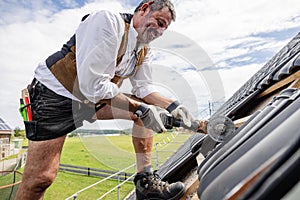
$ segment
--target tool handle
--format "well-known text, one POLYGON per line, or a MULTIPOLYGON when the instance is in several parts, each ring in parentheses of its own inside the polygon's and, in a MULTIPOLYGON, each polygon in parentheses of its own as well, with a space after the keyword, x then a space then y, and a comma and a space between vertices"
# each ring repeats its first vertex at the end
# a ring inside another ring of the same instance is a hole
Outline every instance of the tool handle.
POLYGON ((19 111, 23 119, 23 121, 27 121, 27 110, 24 104, 24 102, 22 98, 20 98, 20 106, 19 111))
POLYGON ((170 114, 171 115, 161 116, 162 118, 163 123, 166 129, 172 129, 174 127, 180 127, 196 132, 198 131, 199 125, 198 121, 193 121, 191 122, 191 126, 186 126, 183 121, 184 120, 175 118, 170 114))
POLYGON ((27 121, 32 121, 32 114, 31 110, 30 101, 29 93, 27 88, 26 88, 21 91, 21 92, 24 103, 26 107, 27 115, 27 121))
POLYGON ((174 119, 173 122, 173 126, 176 127, 182 127, 186 129, 191 130, 195 132, 197 132, 197 131, 199 127, 199 125, 197 121, 193 121, 191 122, 191 126, 186 126, 182 120, 180 119, 172 118, 174 119))

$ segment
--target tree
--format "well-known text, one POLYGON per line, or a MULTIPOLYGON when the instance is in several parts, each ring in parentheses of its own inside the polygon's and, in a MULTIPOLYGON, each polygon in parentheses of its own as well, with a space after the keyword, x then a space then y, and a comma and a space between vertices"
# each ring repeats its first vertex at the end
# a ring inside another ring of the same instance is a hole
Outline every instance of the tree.
POLYGON ((20 137, 25 138, 25 131, 20 129, 21 128, 17 127, 14 129, 14 136, 16 137, 20 137))

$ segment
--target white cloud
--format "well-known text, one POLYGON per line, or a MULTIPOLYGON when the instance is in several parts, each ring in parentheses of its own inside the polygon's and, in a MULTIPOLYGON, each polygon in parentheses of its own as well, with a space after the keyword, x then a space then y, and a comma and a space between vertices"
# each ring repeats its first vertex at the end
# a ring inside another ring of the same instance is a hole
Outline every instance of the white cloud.
MULTIPOLYGON (((227 46, 231 45, 232 41, 238 38, 248 37, 254 34, 268 32, 277 31, 295 27, 299 27, 300 21, 299 15, 300 7, 290 5, 298 5, 297 0, 289 0, 285 1, 277 0, 273 1, 263 0, 255 0, 251 1, 241 0, 212 1, 206 0, 202 1, 192 0, 188 0, 186 1, 177 1, 177 12, 179 17, 178 21, 171 26, 172 29, 190 37, 192 39, 196 41, 215 59, 215 55, 225 50, 227 46)), ((269 38, 265 41, 268 42, 269 38)))
MULTIPOLYGON (((300 8, 297 0, 272 0, 254 0, 250 1, 240 0, 213 0, 176 0, 177 20, 170 26, 170 30, 183 34, 206 51, 214 63, 225 69, 218 71, 221 75, 227 98, 232 94, 262 66, 263 62, 234 66, 236 69, 224 70, 231 67, 229 61, 236 63, 246 63, 253 60, 256 56, 255 51, 269 51, 269 56, 273 55, 292 38, 268 37, 268 33, 284 31, 300 26, 300 8)), ((31 81, 37 63, 43 60, 52 53, 60 49, 62 45, 74 32, 82 16, 90 12, 101 9, 108 9, 118 11, 133 11, 133 7, 128 6, 122 7, 126 1, 112 1, 106 0, 88 1, 81 7, 74 8, 76 0, 61 0, 60 4, 64 4, 68 9, 61 10, 58 5, 48 0, 35 1, 23 0, 11 0, 9 1, 0 1, 1 18, 0 23, 0 64, 1 68, 0 81, 2 88, 0 92, 1 97, 0 114, 12 127, 22 126, 21 118, 18 114, 18 101, 21 89, 31 81)), ((183 63, 178 61, 171 66, 183 63)), ((191 52, 197 56, 199 52, 191 52)))
POLYGON ((217 71, 220 73, 222 81, 225 91, 225 95, 226 99, 230 98, 239 88, 243 86, 246 81, 250 79, 261 67, 262 69, 262 65, 258 64, 254 64, 250 65, 246 65, 242 67, 238 68, 234 68, 230 70, 226 70, 222 69, 217 71))
POLYGON ((60 4, 65 6, 66 7, 77 7, 79 5, 76 0, 60 0, 60 4))

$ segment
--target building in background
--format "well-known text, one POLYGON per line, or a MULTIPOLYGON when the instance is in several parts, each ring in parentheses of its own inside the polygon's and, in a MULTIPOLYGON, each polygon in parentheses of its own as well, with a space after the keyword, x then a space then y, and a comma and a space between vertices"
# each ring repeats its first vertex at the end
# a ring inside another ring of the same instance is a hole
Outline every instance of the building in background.
POLYGON ((10 126, 0 117, 0 160, 9 156, 13 154, 13 145, 9 144, 11 143, 11 139, 14 132, 10 126))

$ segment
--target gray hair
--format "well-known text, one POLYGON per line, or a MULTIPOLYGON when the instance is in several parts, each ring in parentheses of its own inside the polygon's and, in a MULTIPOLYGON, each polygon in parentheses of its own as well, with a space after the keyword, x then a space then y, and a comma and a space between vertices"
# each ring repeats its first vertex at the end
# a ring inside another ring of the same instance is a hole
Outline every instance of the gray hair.
POLYGON ((171 12, 172 19, 174 22, 176 18, 176 14, 175 9, 173 3, 169 0, 143 0, 136 8, 134 12, 134 13, 138 12, 142 5, 149 2, 154 2, 148 7, 150 7, 150 11, 158 11, 164 8, 165 7, 169 8, 170 14, 171 12))

